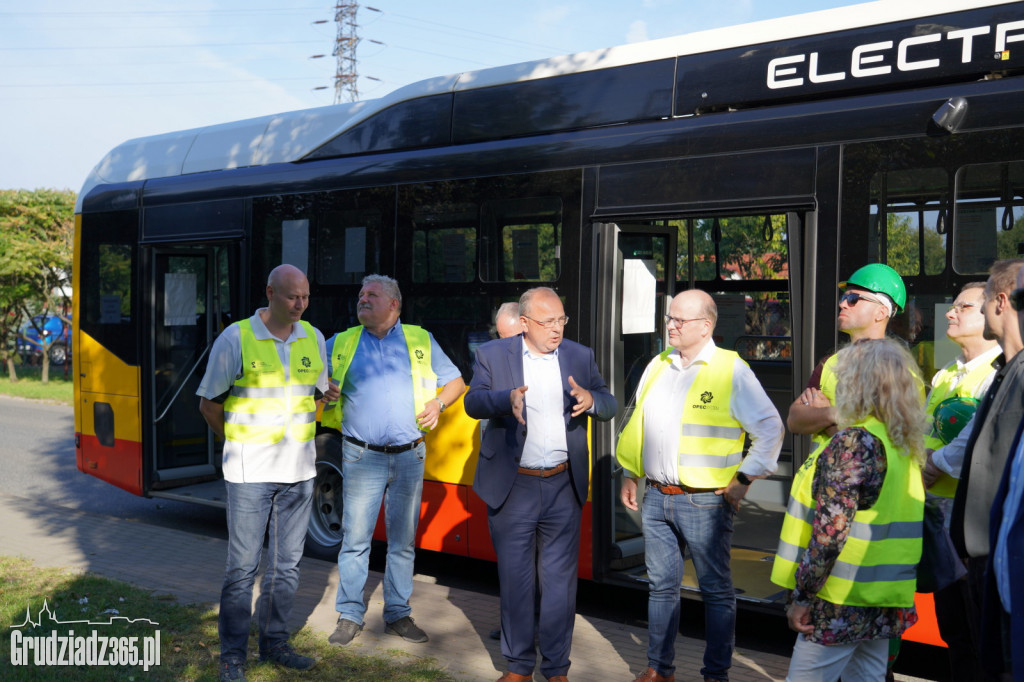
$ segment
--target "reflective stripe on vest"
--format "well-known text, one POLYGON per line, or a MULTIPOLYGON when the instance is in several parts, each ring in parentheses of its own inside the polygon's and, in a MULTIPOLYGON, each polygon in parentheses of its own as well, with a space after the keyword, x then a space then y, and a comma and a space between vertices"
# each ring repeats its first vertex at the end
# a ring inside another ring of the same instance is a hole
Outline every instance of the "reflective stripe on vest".
MULTIPOLYGON (((402 328, 409 355, 413 389, 413 421, 426 402, 437 397, 437 377, 431 366, 431 344, 428 332, 421 327, 403 323, 402 328)), ((360 325, 346 330, 337 335, 332 348, 333 368, 332 380, 340 387, 344 387, 344 380, 357 348, 364 327, 360 325)), ((322 426, 333 428, 340 431, 343 419, 343 398, 332 406, 325 407, 320 418, 322 426)))
MULTIPOLYGON (((846 605, 907 607, 913 605, 916 586, 916 569, 921 556, 924 490, 919 467, 910 457, 899 453, 891 443, 883 424, 872 416, 859 424, 882 442, 887 462, 887 469, 879 497, 873 507, 856 512, 844 545, 827 580, 817 596, 829 602, 846 605)), ((813 493, 813 484, 820 452, 815 452, 794 476, 791 494, 771 575, 772 582, 791 589, 795 586, 795 575, 811 537, 815 505, 813 493)))
MULTIPOLYGON (((939 371, 926 407, 926 413, 932 421, 932 428, 925 440, 925 448, 937 451, 945 445, 934 429, 934 413, 938 405, 945 399, 956 396, 974 398, 979 388, 991 374, 997 370, 989 363, 982 363, 966 373, 954 388, 952 385, 956 377, 956 363, 939 371)), ((950 498, 954 497, 958 479, 942 472, 928 492, 940 496, 950 498)))
MULTIPOLYGON (((745 435, 739 422, 732 418, 729 411, 734 369, 738 356, 735 352, 717 348, 710 362, 700 368, 684 399, 677 459, 679 482, 696 487, 723 487, 728 484, 741 462, 745 435)), ((649 390, 672 361, 670 348, 660 354, 656 363, 652 368, 629 421, 621 433, 616 450, 616 456, 622 466, 634 474, 643 475, 643 408, 649 390)))
POLYGON ((231 441, 249 444, 273 444, 283 440, 287 432, 294 441, 303 442, 312 440, 315 434, 315 399, 316 383, 323 368, 316 332, 309 323, 300 321, 306 335, 291 342, 289 352, 289 371, 287 380, 274 339, 256 340, 250 319, 238 322, 242 361, 242 376, 236 380, 224 404, 225 416, 225 437, 231 441))

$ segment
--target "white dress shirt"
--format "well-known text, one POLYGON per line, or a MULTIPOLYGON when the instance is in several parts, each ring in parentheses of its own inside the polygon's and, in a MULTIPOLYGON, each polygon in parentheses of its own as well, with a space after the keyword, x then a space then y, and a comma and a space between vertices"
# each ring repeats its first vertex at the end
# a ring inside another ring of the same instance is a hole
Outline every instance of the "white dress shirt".
POLYGON ((527 426, 527 433, 520 465, 525 468, 551 468, 568 460, 562 381, 557 348, 551 353, 540 355, 531 352, 523 343, 523 367, 524 385, 529 387, 524 396, 524 410, 527 426))
MULTIPOLYGON (((678 449, 685 398, 700 369, 709 363, 716 350, 715 344, 710 340, 688 366, 684 366, 678 350, 670 352, 671 365, 662 372, 648 392, 643 405, 643 458, 645 474, 649 479, 668 484, 679 484, 678 465, 678 449)), ((747 364, 737 357, 735 363, 729 414, 739 422, 750 438, 751 444, 747 455, 738 469, 749 476, 763 476, 775 473, 784 435, 784 428, 779 413, 747 364)), ((660 361, 656 357, 645 370, 637 390, 638 396, 644 388, 652 367, 660 361)))

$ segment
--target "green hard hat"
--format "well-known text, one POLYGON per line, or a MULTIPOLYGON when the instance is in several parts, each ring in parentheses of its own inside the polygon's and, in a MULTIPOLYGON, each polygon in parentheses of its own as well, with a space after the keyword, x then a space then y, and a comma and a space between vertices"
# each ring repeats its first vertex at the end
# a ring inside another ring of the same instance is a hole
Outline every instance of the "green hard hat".
POLYGON ((948 444, 957 436, 975 412, 979 401, 973 398, 955 396, 941 401, 934 411, 934 430, 942 442, 948 444))
POLYGON ((855 286, 873 292, 885 294, 894 302, 898 313, 905 308, 906 298, 906 289, 903 281, 899 274, 890 266, 879 263, 873 263, 864 266, 855 271, 847 280, 839 283, 839 288, 844 289, 848 286, 855 286))

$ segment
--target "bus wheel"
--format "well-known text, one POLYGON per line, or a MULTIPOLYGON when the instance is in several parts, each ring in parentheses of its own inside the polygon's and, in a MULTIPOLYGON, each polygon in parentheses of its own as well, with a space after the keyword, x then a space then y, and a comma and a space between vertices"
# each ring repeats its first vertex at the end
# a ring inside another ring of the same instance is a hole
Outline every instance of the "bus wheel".
POLYGON ((307 553, 318 558, 336 562, 342 539, 343 486, 342 467, 342 439, 338 432, 320 433, 315 440, 317 454, 312 506, 307 533, 306 544, 307 553))

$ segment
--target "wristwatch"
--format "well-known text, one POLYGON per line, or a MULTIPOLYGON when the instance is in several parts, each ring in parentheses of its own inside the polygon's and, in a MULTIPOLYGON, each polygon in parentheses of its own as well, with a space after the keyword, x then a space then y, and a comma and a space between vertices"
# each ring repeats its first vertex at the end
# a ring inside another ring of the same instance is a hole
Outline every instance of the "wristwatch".
POLYGON ((749 478, 745 473, 741 472, 737 472, 735 477, 738 483, 744 486, 749 486, 752 482, 753 479, 749 478))
POLYGON ((438 397, 434 399, 439 403, 440 407, 439 413, 443 413, 446 408, 446 406, 444 402, 438 397))

